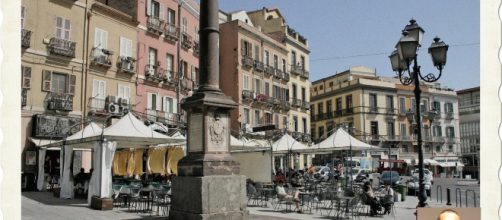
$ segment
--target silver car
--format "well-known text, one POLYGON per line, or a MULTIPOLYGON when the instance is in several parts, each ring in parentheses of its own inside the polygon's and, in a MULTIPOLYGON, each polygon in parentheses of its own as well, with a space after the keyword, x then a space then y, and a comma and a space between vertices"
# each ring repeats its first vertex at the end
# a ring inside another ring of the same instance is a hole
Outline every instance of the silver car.
MULTIPOLYGON (((426 183, 430 183, 432 186, 433 182, 433 176, 431 171, 427 169, 424 169, 424 179, 426 183)), ((419 169, 416 169, 412 171, 412 176, 417 176, 418 179, 419 173, 419 169)))
MULTIPOLYGON (((418 192, 419 190, 419 184, 418 175, 416 175, 412 176, 412 179, 407 182, 408 191, 410 195, 414 195, 413 194, 418 192)), ((430 195, 431 182, 427 181, 425 181, 425 185, 424 185, 427 195, 430 195)))

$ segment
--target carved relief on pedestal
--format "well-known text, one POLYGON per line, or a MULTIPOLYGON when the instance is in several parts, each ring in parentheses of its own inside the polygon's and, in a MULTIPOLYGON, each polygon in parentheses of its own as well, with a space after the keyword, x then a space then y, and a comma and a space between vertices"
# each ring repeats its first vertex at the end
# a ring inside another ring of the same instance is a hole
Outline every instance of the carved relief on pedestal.
POLYGON ((213 115, 213 117, 209 117, 208 122, 209 131, 210 137, 210 141, 214 143, 215 144, 222 144, 225 139, 225 130, 227 129, 223 118, 221 118, 220 114, 215 112, 213 115))

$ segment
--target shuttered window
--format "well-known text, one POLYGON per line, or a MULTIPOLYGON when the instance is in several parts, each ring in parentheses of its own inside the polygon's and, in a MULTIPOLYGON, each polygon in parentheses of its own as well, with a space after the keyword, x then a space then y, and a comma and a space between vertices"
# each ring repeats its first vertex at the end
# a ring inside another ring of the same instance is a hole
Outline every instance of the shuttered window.
MULTIPOLYGON (((75 92, 76 80, 76 76, 74 75, 62 73, 52 72, 48 70, 43 70, 42 73, 42 91, 61 93, 74 94, 75 92)), ((30 77, 31 75, 31 70, 30 72, 30 77)))
POLYGON ((105 49, 107 49, 107 44, 108 32, 104 30, 99 28, 95 28, 95 35, 94 44, 94 48, 105 49))
POLYGON ((120 85, 119 83, 118 88, 118 93, 117 93, 119 98, 126 99, 128 104, 129 102, 130 104, 130 87, 125 85, 120 85))
POLYGON ((133 54, 132 49, 132 40, 124 37, 120 37, 120 56, 125 57, 133 57, 132 54, 133 54))
POLYGON ((31 67, 22 66, 22 87, 23 89, 27 89, 31 88, 31 67))

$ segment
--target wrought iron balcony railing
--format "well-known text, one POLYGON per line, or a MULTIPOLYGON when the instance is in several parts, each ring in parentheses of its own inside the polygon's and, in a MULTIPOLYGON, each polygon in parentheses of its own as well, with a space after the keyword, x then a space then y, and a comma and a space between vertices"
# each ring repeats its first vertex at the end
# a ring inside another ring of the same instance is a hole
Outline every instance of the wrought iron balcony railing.
POLYGON ((310 103, 306 101, 302 100, 302 104, 301 108, 305 110, 309 110, 310 108, 310 103))
POLYGON ((120 69, 122 72, 134 74, 135 70, 134 68, 135 64, 135 59, 131 57, 119 57, 119 60, 118 65, 120 69))
POLYGON ((92 64, 100 66, 109 67, 113 66, 112 65, 111 57, 113 54, 113 52, 109 50, 96 48, 94 50, 94 56, 92 60, 92 64))
POLYGON ((194 81, 190 79, 186 78, 182 78, 184 79, 181 79, 181 86, 183 90, 188 91, 192 91, 194 87, 194 81))
POLYGON ((49 45, 48 47, 51 54, 63 56, 71 58, 75 58, 75 54, 76 42, 74 42, 67 40, 54 37, 50 39, 49 45))
POLYGON ((193 47, 193 52, 194 56, 199 56, 200 51, 199 51, 200 49, 199 42, 195 41, 193 47))
POLYGON ((21 101, 21 106, 23 107, 27 105, 27 89, 22 89, 21 98, 22 98, 21 101))
POLYGON ((48 100, 48 106, 47 106, 49 110, 71 111, 73 110, 73 95, 71 94, 55 93, 51 92, 49 95, 48 100))
POLYGON ((177 41, 179 38, 179 28, 178 28, 173 24, 169 24, 168 22, 165 26, 165 30, 164 34, 166 39, 172 41, 177 41))
POLYGON ((29 48, 30 46, 32 31, 24 29, 22 29, 21 32, 21 41, 22 39, 21 44, 22 48, 29 48))
POLYGON ((295 107, 300 107, 302 106, 302 102, 301 100, 296 98, 292 98, 292 106, 295 107))
POLYGON ((275 69, 271 66, 266 65, 265 69, 265 73, 269 75, 274 75, 275 77, 275 69))
POLYGON ((187 50, 192 48, 192 43, 193 45, 192 38, 188 33, 185 32, 181 34, 181 46, 182 48, 187 50))
POLYGON ((151 32, 159 35, 163 33, 163 27, 162 29, 163 22, 157 17, 148 17, 147 22, 147 30, 151 32))
POLYGON ((265 71, 265 67, 263 62, 256 60, 254 62, 254 69, 259 72, 263 72, 265 71))
POLYGON ((242 59, 242 66, 246 68, 250 68, 253 67, 253 60, 252 58, 247 56, 243 56, 242 59))
POLYGON ((242 98, 245 100, 254 100, 255 96, 256 96, 254 92, 249 90, 242 90, 242 98))

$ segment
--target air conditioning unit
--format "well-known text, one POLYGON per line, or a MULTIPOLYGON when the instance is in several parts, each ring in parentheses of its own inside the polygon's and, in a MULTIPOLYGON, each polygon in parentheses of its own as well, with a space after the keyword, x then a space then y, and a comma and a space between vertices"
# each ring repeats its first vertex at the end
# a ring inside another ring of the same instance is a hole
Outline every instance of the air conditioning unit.
POLYGON ((128 106, 128 99, 122 98, 120 98, 118 102, 118 103, 121 107, 125 107, 128 106))
POLYGON ((118 114, 120 112, 119 107, 120 109, 119 105, 118 105, 115 103, 109 103, 107 107, 107 111, 110 113, 118 114))
POLYGON ((128 114, 130 109, 129 108, 128 106, 121 106, 120 108, 120 112, 124 115, 128 114))
POLYGON ((117 99, 116 96, 107 96, 106 99, 106 103, 116 103, 117 99))

